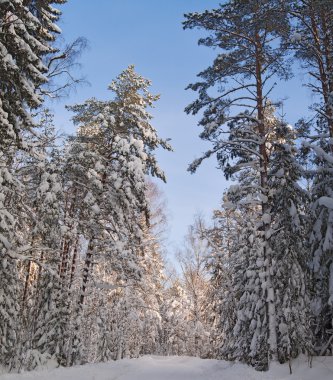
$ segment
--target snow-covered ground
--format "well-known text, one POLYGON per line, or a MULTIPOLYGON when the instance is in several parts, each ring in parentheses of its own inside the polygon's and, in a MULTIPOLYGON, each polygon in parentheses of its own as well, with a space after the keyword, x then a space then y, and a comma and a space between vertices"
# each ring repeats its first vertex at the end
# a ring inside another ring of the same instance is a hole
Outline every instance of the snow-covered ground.
POLYGON ((120 361, 98 364, 90 364, 69 368, 57 368, 19 374, 8 374, 0 375, 0 380, 26 380, 30 379, 57 380, 239 380, 280 380, 284 379, 293 380, 333 380, 333 357, 326 357, 314 358, 312 364, 312 368, 309 367, 305 356, 292 362, 293 375, 289 375, 289 369, 288 365, 283 365, 273 364, 269 372, 263 373, 257 372, 251 368, 241 364, 214 360, 206 360, 189 357, 168 357, 146 356, 138 359, 125 359, 120 361))

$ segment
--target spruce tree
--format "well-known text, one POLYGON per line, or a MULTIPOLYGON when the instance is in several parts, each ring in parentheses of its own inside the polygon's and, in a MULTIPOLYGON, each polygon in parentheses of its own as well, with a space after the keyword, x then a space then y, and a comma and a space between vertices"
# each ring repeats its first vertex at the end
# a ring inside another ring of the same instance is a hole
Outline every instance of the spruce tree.
POLYGON ((0 189, 1 206, 0 217, 1 222, 0 233, 0 290, 2 294, 2 311, 5 317, 0 319, 0 327, 2 337, 1 348, 1 364, 14 366, 20 361, 22 338, 22 327, 19 323, 20 319, 17 314, 21 292, 17 269, 17 259, 30 260, 23 253, 27 247, 24 239, 28 206, 26 202, 24 185, 21 181, 20 164, 24 155, 32 157, 38 155, 33 144, 29 144, 36 133, 35 129, 36 125, 31 111, 39 108, 44 103, 39 89, 48 81, 45 76, 47 69, 43 62, 45 56, 53 52, 52 44, 60 30, 55 24, 61 13, 50 5, 54 3, 62 3, 63 1, 50 1, 36 2, 19 0, 15 1, 3 0, 0 4, 0 170, 1 174, 0 189), (17 351, 12 350, 16 345, 17 351))
POLYGON ((0 52, 1 56, 0 71, 1 78, 0 97, 1 132, 2 148, 14 144, 20 148, 27 149, 22 133, 30 130, 34 127, 34 123, 28 110, 37 108, 44 102, 38 90, 47 80, 45 76, 47 69, 43 62, 43 57, 53 51, 51 44, 60 30, 55 23, 59 18, 60 12, 51 6, 52 3, 65 3, 61 0, 55 1, 2 1, 0 5, 0 22, 1 34, 0 38, 1 48, 0 52))

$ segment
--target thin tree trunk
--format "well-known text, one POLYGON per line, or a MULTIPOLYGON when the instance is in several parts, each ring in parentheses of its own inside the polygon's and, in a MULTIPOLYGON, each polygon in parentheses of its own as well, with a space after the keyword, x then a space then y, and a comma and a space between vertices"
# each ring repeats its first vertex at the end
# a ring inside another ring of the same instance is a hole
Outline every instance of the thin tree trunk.
POLYGON ((73 282, 76 269, 77 260, 78 248, 78 242, 79 238, 77 236, 75 243, 73 255, 72 261, 71 270, 70 282, 69 287, 71 287, 73 282))
POLYGON ((94 238, 92 237, 89 242, 84 266, 83 271, 82 285, 81 288, 79 304, 81 307, 84 303, 85 295, 89 280, 90 271, 92 266, 93 250, 93 242, 94 238))
POLYGON ((30 281, 31 266, 31 262, 30 260, 27 266, 27 273, 25 278, 25 282, 23 296, 22 303, 23 301, 23 308, 26 303, 28 290, 29 285, 30 281))
MULTIPOLYGON (((36 281, 37 285, 37 289, 40 289, 40 280, 42 272, 42 268, 40 265, 38 268, 37 279, 36 281)), ((42 262, 44 259, 44 252, 41 252, 40 258, 40 262, 42 262)))
POLYGON ((61 262, 59 269, 59 274, 61 279, 64 280, 67 271, 68 265, 69 255, 70 243, 69 239, 66 239, 63 244, 63 246, 61 262))

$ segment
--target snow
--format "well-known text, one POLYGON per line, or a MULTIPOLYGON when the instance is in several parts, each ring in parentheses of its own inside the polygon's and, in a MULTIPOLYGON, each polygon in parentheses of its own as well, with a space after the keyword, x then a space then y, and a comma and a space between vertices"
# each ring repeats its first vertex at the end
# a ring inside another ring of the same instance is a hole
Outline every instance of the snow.
POLYGON ((265 213, 262 217, 262 219, 263 223, 268 224, 271 222, 271 215, 267 213, 265 213))
POLYGON ((330 266, 329 279, 329 292, 330 298, 329 296, 328 304, 332 306, 333 304, 333 264, 332 262, 330 266))
POLYGON ((303 41, 302 40, 302 35, 300 33, 296 32, 294 32, 291 36, 290 38, 291 42, 295 43, 303 41))
POLYGON ((280 178, 284 177, 285 173, 284 174, 284 170, 285 169, 281 168, 276 172, 275 176, 278 178, 280 178))
POLYGON ((333 198, 332 198, 325 196, 321 196, 323 197, 319 198, 318 202, 320 206, 324 206, 328 208, 333 209, 333 198))
POLYGON ((159 356, 145 356, 138 359, 125 359, 106 363, 96 364, 90 364, 69 368, 53 368, 37 372, 29 372, 21 374, 8 374, 0 376, 0 380, 26 380, 30 379, 65 380, 165 380, 201 380, 205 379, 210 380, 286 380, 311 380, 315 379, 326 380, 331 380, 333 377, 333 357, 314 357, 312 363, 312 368, 309 367, 307 357, 303 356, 292 361, 291 365, 293 374, 289 375, 289 366, 275 363, 271 365, 271 369, 267 372, 257 372, 254 369, 242 364, 208 359, 202 359, 190 357, 183 357, 171 356, 167 357, 159 356))

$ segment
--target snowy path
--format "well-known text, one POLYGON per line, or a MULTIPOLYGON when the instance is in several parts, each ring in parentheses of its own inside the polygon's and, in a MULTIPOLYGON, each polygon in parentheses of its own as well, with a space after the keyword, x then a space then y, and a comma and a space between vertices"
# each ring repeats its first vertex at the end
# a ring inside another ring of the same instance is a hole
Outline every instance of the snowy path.
POLYGON ((284 365, 273 365, 272 370, 267 373, 260 373, 244 365, 214 360, 204 360, 196 358, 184 357, 169 357, 148 356, 138 359, 127 359, 119 361, 99 364, 91 364, 70 368, 51 369, 37 372, 31 372, 18 375, 14 374, 0 375, 0 380, 29 380, 27 379, 42 380, 315 380, 333 380, 333 358, 314 358, 312 370, 307 365, 306 358, 298 359, 293 363, 294 375, 290 376, 288 366, 284 365))

